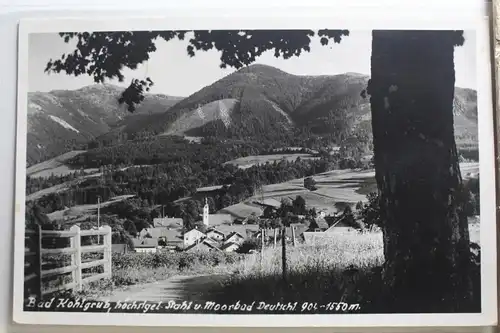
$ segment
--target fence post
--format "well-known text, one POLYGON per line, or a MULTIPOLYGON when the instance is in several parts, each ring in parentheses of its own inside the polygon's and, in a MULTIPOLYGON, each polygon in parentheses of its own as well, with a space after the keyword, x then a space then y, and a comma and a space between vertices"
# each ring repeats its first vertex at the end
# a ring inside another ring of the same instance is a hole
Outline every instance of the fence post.
POLYGON ((106 260, 105 264, 104 265, 104 272, 107 276, 109 278, 113 277, 112 276, 112 259, 111 255, 112 251, 112 231, 110 226, 104 226, 99 229, 107 231, 106 232, 104 236, 104 247, 105 245, 104 254, 104 258, 102 259, 106 260))
POLYGON ((294 248, 296 246, 295 231, 295 227, 293 226, 291 226, 292 238, 294 248))
POLYGON ((77 291, 82 291, 82 280, 81 257, 81 238, 80 229, 76 224, 70 228, 70 232, 75 232, 76 234, 70 238, 70 242, 71 248, 75 250, 71 257, 71 265, 76 267, 72 274, 73 282, 76 284, 75 289, 77 291))
POLYGON ((36 275, 35 282, 35 286, 36 296, 40 301, 43 295, 42 290, 42 263, 43 265, 42 256, 42 238, 43 238, 41 226, 37 225, 35 229, 36 233, 33 238, 34 242, 34 250, 35 252, 33 266, 34 264, 34 272, 36 275))
POLYGON ((277 241, 277 230, 278 229, 274 228, 274 245, 272 246, 276 247, 277 241))

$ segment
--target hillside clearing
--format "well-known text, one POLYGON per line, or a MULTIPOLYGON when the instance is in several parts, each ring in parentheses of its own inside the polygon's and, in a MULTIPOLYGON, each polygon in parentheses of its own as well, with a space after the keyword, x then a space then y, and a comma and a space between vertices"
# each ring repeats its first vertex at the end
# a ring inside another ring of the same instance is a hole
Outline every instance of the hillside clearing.
POLYGON ((64 183, 55 185, 41 190, 30 194, 26 196, 26 200, 27 202, 37 200, 45 196, 50 194, 63 192, 69 189, 71 185, 71 184, 75 184, 77 182, 66 182, 64 183))
POLYGON ((301 154, 284 154, 262 155, 258 155, 243 157, 226 162, 224 165, 230 164, 242 169, 249 168, 255 165, 270 163, 278 162, 282 160, 286 160, 290 162, 297 160, 297 158, 306 159, 319 159, 319 157, 315 157, 309 154, 301 154))
POLYGON ((170 125, 168 129, 164 134, 167 135, 181 135, 190 130, 201 127, 209 122, 226 117, 229 119, 229 116, 237 102, 236 99, 229 98, 227 99, 222 99, 211 102, 183 114, 174 122, 170 125))
MULTIPOLYGON (((83 218, 91 216, 96 214, 98 206, 97 204, 90 204, 86 205, 79 205, 53 212, 46 216, 52 221, 60 220, 64 220, 65 217, 69 217, 73 219, 78 218, 83 218)), ((100 203, 101 208, 126 200, 130 198, 135 197, 135 195, 123 195, 112 198, 108 201, 100 203)))

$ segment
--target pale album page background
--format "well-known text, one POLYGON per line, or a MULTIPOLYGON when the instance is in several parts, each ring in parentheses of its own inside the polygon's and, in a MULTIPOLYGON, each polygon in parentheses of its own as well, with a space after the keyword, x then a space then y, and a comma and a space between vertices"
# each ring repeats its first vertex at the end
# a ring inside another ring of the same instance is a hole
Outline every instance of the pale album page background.
MULTIPOLYGON (((0 156, 4 157, 0 167, 0 186, 3 196, 0 200, 0 217, 3 221, 2 226, 0 248, 0 259, 4 264, 0 277, 1 281, 0 296, 1 302, 0 323, 0 332, 66 332, 70 330, 74 332, 165 332, 165 328, 152 328, 132 327, 128 328, 94 327, 85 327, 23 326, 12 324, 11 320, 12 312, 12 293, 11 289, 12 281, 12 228, 11 223, 13 215, 13 207, 12 192, 14 177, 14 166, 10 157, 14 157, 15 123, 15 110, 17 41, 17 23, 20 18, 34 16, 43 17, 41 13, 33 14, 28 11, 41 1, 26 1, 0 0, 0 44, 3 52, 0 56, 0 61, 6 66, 0 77, 2 89, 2 122, 0 122, 0 131, 3 135, 0 145, 0 156), (15 9, 24 9, 24 13, 14 13, 15 9)), ((247 329, 225 328, 168 328, 168 332, 202 332, 207 333, 224 332, 283 332, 292 333, 305 331, 299 328, 247 329)), ((500 0, 494 0, 493 10, 494 14, 495 62, 495 99, 500 93, 500 85, 498 81, 500 74, 500 0)), ((378 328, 366 329, 362 331, 381 332, 473 332, 495 331, 495 328, 481 328, 378 328)), ((95 8, 96 1, 87 1, 82 5, 83 1, 60 1, 59 3, 51 2, 58 7, 52 7, 52 10, 67 6, 72 10, 84 9, 95 8)), ((104 3, 99 1, 100 5, 110 8, 119 4, 124 7, 138 7, 138 2, 115 0, 112 5, 109 0, 104 3)), ((340 332, 360 332, 361 330, 353 328, 348 329, 308 328, 307 331, 340 332)), ((496 99, 496 132, 500 134, 500 104, 496 99)), ((140 2, 142 9, 158 4, 153 1, 143 1, 140 2)), ((469 1, 439 1, 443 3, 462 4, 469 1)), ((52 3, 49 1, 43 1, 44 7, 52 3)), ((366 1, 350 1, 356 3, 366 4, 366 1)), ((68 14, 53 12, 54 16, 68 14)), ((500 156, 500 147, 497 147, 497 156, 500 156)), ((116 6, 111 13, 117 15, 116 6)), ((293 6, 293 2, 282 2, 293 6)), ((86 15, 80 11, 77 16, 86 15)), ((325 3, 320 1, 312 1, 316 3, 325 3)), ((419 1, 420 5, 424 5, 423 1, 419 1)), ((472 1, 477 4, 481 1, 472 1)), ((396 1, 390 1, 393 5, 396 1)))

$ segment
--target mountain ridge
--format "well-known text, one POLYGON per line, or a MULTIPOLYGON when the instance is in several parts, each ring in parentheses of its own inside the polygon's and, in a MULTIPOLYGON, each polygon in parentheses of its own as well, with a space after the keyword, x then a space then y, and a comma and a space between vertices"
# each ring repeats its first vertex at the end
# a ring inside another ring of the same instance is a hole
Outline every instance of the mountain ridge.
MULTIPOLYGON (((108 84, 90 85, 74 90, 54 90, 49 93, 28 93, 28 165, 39 162, 73 149, 81 149, 82 145, 87 143, 89 148, 112 145, 127 141, 162 135, 175 135, 195 137, 210 136, 232 138, 258 137, 282 133, 289 135, 294 129, 305 130, 321 135, 334 135, 339 142, 353 136, 371 137, 371 117, 369 97, 363 97, 361 93, 365 89, 369 79, 368 75, 352 72, 333 75, 294 75, 269 65, 254 64, 231 73, 184 98, 159 94, 147 94, 135 113, 128 112, 125 106, 120 106, 117 100, 124 88, 108 84)), ((454 105, 456 139, 466 141, 477 140, 477 93, 474 89, 456 87, 454 105)))
POLYGON ((109 84, 93 84, 74 90, 65 90, 59 89, 46 92, 29 92, 27 113, 28 117, 27 140, 27 164, 32 165, 76 148, 126 123, 156 113, 163 112, 179 101, 183 97, 170 96, 162 94, 147 94, 143 103, 139 107, 136 113, 132 114, 123 105, 119 105, 118 100, 123 88, 109 84))
MULTIPOLYGON (((351 129, 371 127, 371 122, 369 97, 362 97, 361 92, 365 90, 369 79, 368 75, 352 72, 333 75, 295 75, 268 65, 254 64, 231 73, 181 100, 164 113, 141 125, 131 124, 118 130, 126 133, 129 138, 134 138, 136 133, 148 133, 152 135, 223 136, 235 137, 256 136, 272 131, 285 131, 292 127, 307 128, 313 132, 321 134, 336 132, 340 139, 351 134, 351 129), (217 111, 213 109, 216 104, 221 105, 217 111)), ((470 132, 471 122, 477 122, 477 95, 475 90, 457 87, 454 102, 456 116, 461 126, 458 130, 470 132)), ((115 135, 108 132, 107 137, 115 135)))

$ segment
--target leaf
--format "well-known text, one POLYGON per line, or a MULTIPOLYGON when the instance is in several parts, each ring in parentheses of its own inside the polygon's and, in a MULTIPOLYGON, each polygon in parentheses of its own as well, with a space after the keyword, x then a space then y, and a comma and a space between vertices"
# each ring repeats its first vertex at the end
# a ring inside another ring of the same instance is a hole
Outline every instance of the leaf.
MULTIPOLYGON (((253 63, 265 52, 273 50, 275 57, 281 57, 287 59, 300 56, 303 51, 310 52, 311 37, 316 33, 311 30, 204 30, 186 31, 133 31, 60 33, 59 36, 67 43, 75 38, 77 42, 76 48, 72 53, 64 54, 56 61, 47 61, 46 73, 59 73, 63 72, 69 75, 79 76, 83 74, 90 76, 98 84, 114 78, 123 83, 125 78, 122 71, 126 68, 135 69, 150 58, 150 54, 157 50, 156 41, 162 39, 167 42, 175 38, 183 41, 189 32, 192 36, 186 49, 188 56, 194 57, 197 51, 203 51, 216 50, 220 52, 220 68, 232 67, 238 69, 253 63)), ((131 85, 125 90, 119 100, 120 104, 126 103, 130 112, 135 112, 135 106, 143 100, 143 90, 148 91, 153 83, 149 78, 140 82, 132 81, 131 85)), ((349 32, 345 30, 332 30, 324 29, 317 32, 323 45, 327 45, 331 38, 336 44, 341 41, 342 36, 348 36, 349 32)))

